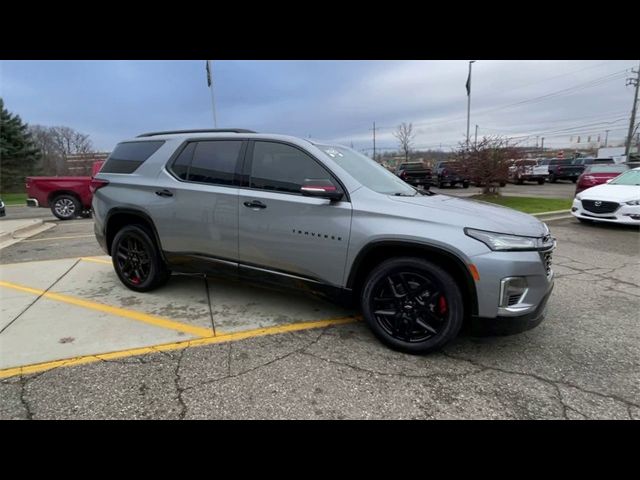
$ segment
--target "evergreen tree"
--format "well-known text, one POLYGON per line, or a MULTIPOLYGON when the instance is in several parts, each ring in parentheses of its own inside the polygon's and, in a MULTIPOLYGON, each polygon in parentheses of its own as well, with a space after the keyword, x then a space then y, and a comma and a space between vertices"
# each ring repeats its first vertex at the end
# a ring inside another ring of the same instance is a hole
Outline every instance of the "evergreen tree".
POLYGON ((36 174, 36 166, 40 156, 39 150, 35 144, 28 130, 28 125, 22 122, 21 118, 17 115, 12 114, 6 109, 2 98, 0 98, 0 191, 4 193, 14 192, 18 193, 24 191, 25 176, 36 174))

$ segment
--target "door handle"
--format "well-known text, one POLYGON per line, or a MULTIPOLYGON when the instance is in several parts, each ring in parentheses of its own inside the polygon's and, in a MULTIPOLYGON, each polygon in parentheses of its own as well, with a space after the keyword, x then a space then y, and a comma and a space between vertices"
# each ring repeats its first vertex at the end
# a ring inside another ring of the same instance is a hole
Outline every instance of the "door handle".
POLYGON ((155 194, 162 197, 172 197, 173 195, 174 194, 170 191, 166 189, 164 189, 162 190, 156 191, 155 194))
POLYGON ((255 200, 251 201, 248 201, 244 202, 244 206, 253 209, 265 209, 267 206, 263 203, 259 201, 255 200))

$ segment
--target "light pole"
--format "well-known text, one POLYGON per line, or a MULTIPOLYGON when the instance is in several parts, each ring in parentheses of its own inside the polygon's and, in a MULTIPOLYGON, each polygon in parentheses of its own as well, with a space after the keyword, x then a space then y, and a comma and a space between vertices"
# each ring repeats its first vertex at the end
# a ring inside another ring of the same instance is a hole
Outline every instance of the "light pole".
POLYGON ((466 138, 467 150, 469 146, 469 141, 470 119, 470 113, 471 91, 471 83, 472 69, 472 65, 476 61, 469 61, 469 71, 466 86, 468 96, 467 121, 466 138))

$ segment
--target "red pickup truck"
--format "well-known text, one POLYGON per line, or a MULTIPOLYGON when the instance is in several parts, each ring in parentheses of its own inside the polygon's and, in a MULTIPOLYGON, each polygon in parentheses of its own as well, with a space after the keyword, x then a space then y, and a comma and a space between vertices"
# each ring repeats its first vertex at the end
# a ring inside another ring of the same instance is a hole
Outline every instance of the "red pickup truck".
POLYGON ((26 177, 27 205, 31 207, 40 207, 51 208, 52 213, 61 220, 67 220, 72 219, 79 215, 88 215, 91 209, 92 195, 90 185, 93 178, 100 170, 105 161, 95 161, 92 167, 92 176, 26 177))

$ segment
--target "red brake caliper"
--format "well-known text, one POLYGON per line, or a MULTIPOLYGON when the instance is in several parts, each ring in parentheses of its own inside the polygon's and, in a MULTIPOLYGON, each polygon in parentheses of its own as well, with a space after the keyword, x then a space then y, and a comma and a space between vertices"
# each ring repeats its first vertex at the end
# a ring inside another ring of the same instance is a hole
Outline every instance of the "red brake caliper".
POLYGON ((441 315, 444 315, 446 313, 447 309, 447 305, 446 300, 444 296, 440 296, 439 299, 439 311, 441 315))

